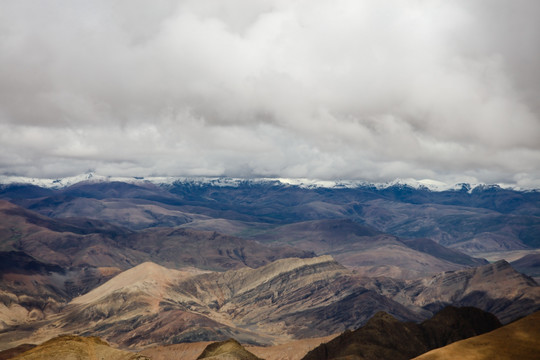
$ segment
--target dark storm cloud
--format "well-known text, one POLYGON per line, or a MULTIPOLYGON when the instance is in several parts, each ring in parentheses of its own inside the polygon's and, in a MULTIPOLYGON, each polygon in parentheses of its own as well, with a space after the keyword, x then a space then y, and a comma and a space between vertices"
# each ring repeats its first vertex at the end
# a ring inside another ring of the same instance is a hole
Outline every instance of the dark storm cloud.
POLYGON ((0 169, 4 173, 44 177, 70 175, 92 169, 104 175, 193 175, 264 176, 390 180, 398 177, 429 178, 452 182, 471 181, 514 183, 524 186, 540 186, 540 119, 539 25, 540 5, 537 1, 444 1, 440 0, 348 1, 209 0, 177 1, 16 1, 0 2, 0 169))

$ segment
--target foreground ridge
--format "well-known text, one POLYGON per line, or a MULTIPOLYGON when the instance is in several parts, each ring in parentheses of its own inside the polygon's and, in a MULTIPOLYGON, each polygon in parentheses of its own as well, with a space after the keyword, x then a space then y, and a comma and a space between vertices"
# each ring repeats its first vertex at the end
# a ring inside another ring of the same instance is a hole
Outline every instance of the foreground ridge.
POLYGON ((478 360, 499 359, 537 360, 540 353, 540 317, 540 310, 524 318, 488 333, 459 341, 444 347, 433 350, 416 358, 419 360, 448 360, 462 358, 478 360))
POLYGON ((369 320, 365 326, 353 331, 347 331, 331 341, 316 348, 308 353, 302 360, 326 360, 344 358, 371 360, 405 360, 417 356, 430 350, 459 340, 491 331, 502 325, 494 315, 472 307, 457 308, 449 305, 430 319, 418 324, 407 322, 401 322, 385 312, 379 312, 369 320))
POLYGON ((245 349, 241 344, 234 339, 230 339, 225 341, 213 343, 207 346, 205 349, 197 359, 230 360, 262 360, 245 349))
POLYGON ((47 341, 13 358, 19 360, 57 359, 70 359, 89 360, 100 359, 123 360, 150 360, 150 358, 142 355, 116 349, 110 347, 108 343, 97 337, 83 337, 71 335, 62 335, 47 341))

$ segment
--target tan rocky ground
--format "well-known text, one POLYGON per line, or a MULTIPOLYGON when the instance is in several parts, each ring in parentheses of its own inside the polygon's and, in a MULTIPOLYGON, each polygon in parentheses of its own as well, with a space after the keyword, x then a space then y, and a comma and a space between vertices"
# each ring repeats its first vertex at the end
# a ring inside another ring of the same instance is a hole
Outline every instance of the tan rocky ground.
POLYGON ((39 360, 46 359, 69 360, 100 360, 104 359, 111 360, 151 360, 143 355, 136 354, 112 348, 104 341, 96 337, 82 337, 66 335, 54 338, 15 357, 14 360, 39 360))
MULTIPOLYGON (((310 351, 322 343, 332 340, 337 334, 331 336, 290 341, 282 344, 267 346, 262 346, 244 345, 245 349, 260 358, 267 360, 299 360, 310 351)), ((195 343, 184 343, 165 346, 158 346, 146 349, 140 352, 140 353, 149 357, 153 360, 195 360, 211 342, 197 342, 195 343)))

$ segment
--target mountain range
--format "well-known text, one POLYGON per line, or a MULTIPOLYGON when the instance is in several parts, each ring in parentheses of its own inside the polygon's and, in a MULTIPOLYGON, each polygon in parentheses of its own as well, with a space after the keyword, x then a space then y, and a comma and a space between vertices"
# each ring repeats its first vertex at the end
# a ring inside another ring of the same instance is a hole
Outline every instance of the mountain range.
POLYGON ((449 305, 474 307, 494 314, 504 325, 540 309, 540 285, 531 277, 538 277, 540 237, 540 193, 533 190, 522 191, 492 186, 457 186, 435 191, 425 186, 411 186, 400 183, 383 186, 360 183, 331 184, 282 182, 268 179, 252 181, 217 179, 211 181, 163 179, 123 181, 97 178, 84 181, 27 182, 0 184, 0 350, 28 343, 36 344, 63 334, 101 338, 116 347, 134 350, 199 341, 224 341, 232 337, 244 344, 263 346, 284 344, 329 336, 363 326, 381 310, 398 321, 423 322, 449 305), (524 255, 509 262, 500 259, 518 252, 524 255), (482 257, 489 252, 491 263, 482 257))

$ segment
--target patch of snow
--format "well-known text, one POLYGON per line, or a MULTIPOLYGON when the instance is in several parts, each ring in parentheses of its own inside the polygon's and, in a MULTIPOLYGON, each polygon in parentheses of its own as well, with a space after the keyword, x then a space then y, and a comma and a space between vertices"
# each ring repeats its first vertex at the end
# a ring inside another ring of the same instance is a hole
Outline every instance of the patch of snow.
POLYGON ((379 190, 397 186, 405 186, 417 189, 424 189, 435 192, 451 190, 472 192, 476 188, 485 188, 496 186, 503 188, 524 191, 534 189, 523 189, 504 184, 492 185, 460 183, 456 184, 451 184, 431 179, 424 179, 418 180, 410 178, 400 179, 382 183, 371 183, 359 180, 324 180, 300 178, 255 178, 251 179, 222 177, 115 177, 98 175, 93 173, 87 173, 80 175, 55 179, 45 179, 0 175, 0 184, 28 184, 45 188, 60 189, 84 182, 88 183, 109 182, 120 182, 136 184, 152 184, 160 186, 171 186, 178 183, 196 186, 235 187, 247 184, 272 184, 298 187, 308 189, 324 188, 351 189, 362 187, 371 187, 379 190))

